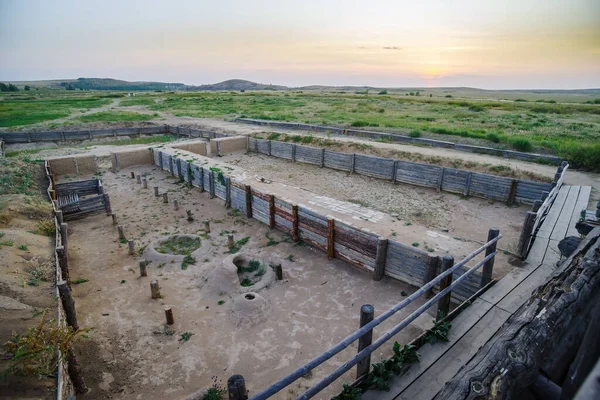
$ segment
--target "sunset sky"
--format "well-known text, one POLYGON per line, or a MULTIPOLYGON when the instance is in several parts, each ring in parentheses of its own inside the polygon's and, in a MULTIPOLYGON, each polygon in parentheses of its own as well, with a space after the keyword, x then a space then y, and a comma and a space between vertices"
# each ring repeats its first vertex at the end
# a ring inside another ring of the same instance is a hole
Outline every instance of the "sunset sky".
POLYGON ((0 0, 0 81, 106 77, 129 80, 148 80, 202 84, 235 78, 293 86, 316 84, 327 85, 364 85, 394 87, 439 86, 467 86, 494 89, 525 88, 600 88, 600 0, 424 0, 340 1, 314 0, 126 1, 60 1, 0 0))

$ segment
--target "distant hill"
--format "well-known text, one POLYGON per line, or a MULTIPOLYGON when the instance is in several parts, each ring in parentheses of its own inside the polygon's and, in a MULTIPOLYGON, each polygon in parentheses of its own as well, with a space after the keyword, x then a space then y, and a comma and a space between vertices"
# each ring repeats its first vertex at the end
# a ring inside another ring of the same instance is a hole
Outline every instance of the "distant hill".
POLYGON ((236 91, 245 90, 285 90, 289 87, 279 85, 263 84, 245 80, 237 79, 232 79, 221 82, 215 84, 211 84, 196 86, 186 86, 186 90, 212 91, 225 90, 232 90, 236 91))
POLYGON ((186 86, 182 83, 147 82, 131 82, 107 78, 79 78, 74 81, 63 81, 60 85, 68 89, 95 90, 129 90, 133 91, 164 90, 181 90, 186 86))

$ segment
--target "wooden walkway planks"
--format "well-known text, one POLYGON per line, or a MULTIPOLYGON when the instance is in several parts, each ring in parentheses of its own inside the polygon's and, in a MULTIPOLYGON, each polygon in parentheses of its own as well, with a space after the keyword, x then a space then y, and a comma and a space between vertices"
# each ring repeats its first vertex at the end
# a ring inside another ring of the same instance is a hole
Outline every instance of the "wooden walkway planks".
POLYGON ((540 229, 543 235, 536 237, 524 267, 514 269, 473 303, 470 307, 453 321, 449 336, 450 342, 424 346, 420 349, 421 359, 419 363, 412 366, 402 377, 393 379, 390 392, 368 391, 361 398, 367 400, 384 399, 422 400, 431 400, 442 388, 477 352, 497 331, 508 318, 528 299, 533 291, 547 280, 556 269, 556 264, 560 259, 558 248, 558 242, 568 235, 578 218, 581 206, 588 203, 591 191, 591 187, 563 186, 540 229))

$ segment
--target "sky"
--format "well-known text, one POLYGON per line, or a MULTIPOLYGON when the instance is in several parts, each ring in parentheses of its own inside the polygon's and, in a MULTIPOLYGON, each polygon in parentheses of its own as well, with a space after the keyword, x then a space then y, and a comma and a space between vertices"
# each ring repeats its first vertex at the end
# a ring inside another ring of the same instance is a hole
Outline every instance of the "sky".
POLYGON ((180 82, 193 85, 212 83, 234 78, 292 86, 309 85, 403 87, 469 86, 490 89, 561 89, 600 88, 600 0, 372 0, 368 1, 336 0, 255 0, 184 1, 128 0, 76 1, 0 0, 0 81, 59 79, 98 77, 140 81, 180 82))

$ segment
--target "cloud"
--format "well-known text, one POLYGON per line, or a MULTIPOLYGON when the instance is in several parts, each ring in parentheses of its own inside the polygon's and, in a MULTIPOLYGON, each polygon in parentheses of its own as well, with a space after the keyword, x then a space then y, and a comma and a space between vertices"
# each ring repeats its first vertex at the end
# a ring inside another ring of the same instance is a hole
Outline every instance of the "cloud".
POLYGON ((395 46, 385 46, 383 47, 382 48, 382 49, 387 50, 392 50, 397 51, 402 50, 402 48, 395 46))

